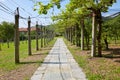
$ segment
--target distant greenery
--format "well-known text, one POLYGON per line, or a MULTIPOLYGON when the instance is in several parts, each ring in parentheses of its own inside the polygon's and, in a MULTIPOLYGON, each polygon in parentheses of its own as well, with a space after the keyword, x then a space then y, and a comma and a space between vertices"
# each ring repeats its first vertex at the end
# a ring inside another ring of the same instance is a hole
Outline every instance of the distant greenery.
POLYGON ((7 42, 7 45, 9 49, 9 41, 12 40, 13 40, 14 36, 14 24, 13 23, 5 22, 5 21, 1 23, 0 26, 0 39, 3 41, 7 42))
POLYGON ((4 40, 8 40, 13 39, 14 35, 14 24, 13 23, 5 22, 5 21, 1 23, 0 26, 0 38, 4 40))
MULTIPOLYGON (((107 41, 109 45, 110 42, 115 43, 113 44, 117 44, 119 42, 120 38, 120 30, 119 32, 120 28, 120 15, 117 16, 111 19, 104 21, 103 25, 102 34, 103 32, 102 37, 105 44, 106 42, 104 41, 107 41), (113 41, 114 41, 115 42, 113 42, 113 41)), ((107 49, 107 44, 106 47, 107 49)))
MULTIPOLYGON (((6 43, 2 43, 2 51, 0 51, 0 69, 7 70, 8 71, 16 68, 20 66, 18 64, 17 66, 14 62, 14 44, 12 41, 10 44, 10 48, 7 48, 7 44, 6 43)), ((24 58, 28 56, 28 46, 26 41, 21 41, 20 44, 20 58, 24 58)), ((32 52, 35 52, 35 40, 33 40, 32 43, 32 52)))

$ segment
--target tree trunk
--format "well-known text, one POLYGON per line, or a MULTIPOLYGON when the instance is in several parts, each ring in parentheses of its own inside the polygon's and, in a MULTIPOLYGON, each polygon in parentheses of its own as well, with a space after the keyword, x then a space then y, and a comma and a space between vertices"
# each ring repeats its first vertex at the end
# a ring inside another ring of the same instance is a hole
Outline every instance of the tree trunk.
POLYGON ((73 38, 72 33, 72 26, 70 29, 70 41, 72 44, 72 36, 73 38))
POLYGON ((89 50, 90 39, 88 34, 87 39, 87 49, 89 50))
POLYGON ((80 33, 78 33, 77 40, 77 46, 81 47, 80 37, 80 33))
POLYGON ((97 15, 97 17, 98 29, 98 34, 97 38, 98 42, 98 56, 101 57, 102 57, 102 51, 101 38, 102 26, 102 22, 101 11, 99 9, 97 12, 98 17, 97 15))
POLYGON ((116 36, 114 36, 115 44, 117 44, 117 40, 116 36))
POLYGON ((91 52, 91 56, 94 57, 95 57, 96 53, 96 21, 95 23, 96 17, 95 19, 96 15, 94 11, 93 10, 92 21, 92 41, 91 52))
POLYGON ((86 45, 87 50, 89 50, 89 35, 90 35, 84 27, 84 33, 85 37, 86 45))
POLYGON ((76 30, 74 26, 73 28, 73 45, 75 45, 75 35, 76 37, 75 32, 76 30))
POLYGON ((9 40, 7 38, 7 46, 9 49, 9 40))
POLYGON ((66 27, 66 38, 68 41, 68 29, 66 27))
POLYGON ((68 27, 68 39, 70 42, 70 29, 68 27))
POLYGON ((71 42, 73 45, 73 28, 71 26, 71 42))
POLYGON ((84 20, 81 20, 81 50, 84 50, 84 26, 85 28, 84 24, 84 20))
POLYGON ((77 23, 76 30, 76 45, 80 47, 81 46, 80 43, 80 29, 78 24, 77 23))
POLYGON ((107 51, 109 48, 108 47, 107 36, 104 38, 105 47, 107 51))
POLYGON ((85 37, 87 50, 89 50, 89 35, 86 35, 85 37))

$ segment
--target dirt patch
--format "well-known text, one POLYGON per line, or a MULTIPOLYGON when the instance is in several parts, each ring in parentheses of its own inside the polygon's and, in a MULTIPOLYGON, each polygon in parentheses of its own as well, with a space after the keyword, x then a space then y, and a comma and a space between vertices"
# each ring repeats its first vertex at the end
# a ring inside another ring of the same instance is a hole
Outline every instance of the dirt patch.
POLYGON ((18 65, 22 66, 18 68, 9 72, 3 72, 1 76, 0 75, 0 80, 29 80, 31 76, 32 76, 35 71, 40 65, 43 61, 47 54, 51 48, 50 46, 49 48, 41 49, 43 50, 36 52, 38 53, 33 53, 33 55, 27 57, 27 58, 20 60, 20 64, 16 64, 18 65))
POLYGON ((73 51, 73 54, 75 57, 78 56, 76 57, 80 59, 76 60, 78 63, 83 69, 83 70, 86 74, 89 80, 120 80, 120 46, 109 46, 109 50, 106 50, 102 51, 103 57, 96 57, 92 58, 90 55, 91 51, 89 50, 83 51, 79 50, 81 49, 73 45, 71 45, 69 43, 68 47, 73 51), (83 58, 82 60, 79 58, 83 58), (82 66, 80 65, 83 64, 82 66), (85 61, 85 65, 84 63, 85 61))

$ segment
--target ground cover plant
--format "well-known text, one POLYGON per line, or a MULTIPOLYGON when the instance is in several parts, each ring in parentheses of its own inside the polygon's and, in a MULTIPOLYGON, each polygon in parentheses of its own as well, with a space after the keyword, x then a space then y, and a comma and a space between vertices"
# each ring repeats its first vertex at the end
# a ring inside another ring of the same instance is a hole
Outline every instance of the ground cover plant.
POLYGON ((28 56, 28 51, 27 46, 28 46, 26 41, 22 42, 20 42, 20 64, 15 64, 14 61, 14 44, 12 43, 10 43, 10 48, 6 48, 6 43, 4 43, 2 47, 2 51, 0 51, 0 80, 29 80, 32 75, 37 68, 37 67, 41 66, 40 65, 43 61, 46 56, 49 52, 53 45, 56 39, 55 39, 50 42, 49 43, 47 46, 42 48, 38 51, 36 51, 35 46, 36 42, 35 44, 35 40, 32 41, 32 55, 30 56, 28 56))
POLYGON ((113 45, 115 44, 111 44, 110 48, 111 49, 107 50, 102 51, 103 55, 103 57, 90 57, 90 50, 82 51, 81 51, 79 47, 77 47, 69 42, 70 41, 64 40, 72 54, 79 65, 81 68, 82 66, 83 71, 86 73, 88 80, 120 80, 120 45, 118 46, 113 45))

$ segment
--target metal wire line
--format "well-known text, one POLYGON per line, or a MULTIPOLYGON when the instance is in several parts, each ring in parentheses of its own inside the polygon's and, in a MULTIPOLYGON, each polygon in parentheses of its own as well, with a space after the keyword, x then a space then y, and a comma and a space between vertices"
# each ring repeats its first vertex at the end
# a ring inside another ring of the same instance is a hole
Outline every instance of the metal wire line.
POLYGON ((24 11, 28 14, 32 16, 32 14, 28 12, 16 2, 13 0, 11 1, 18 6, 24 11))
POLYGON ((2 11, 8 14, 13 15, 15 14, 2 9, 0 9, 2 11))
POLYGON ((1 5, 0 6, 2 9, 1 10, 3 11, 8 13, 8 12, 12 14, 14 14, 14 12, 12 12, 8 9, 1 5), (4 9, 5 10, 3 10, 3 9, 4 9))
POLYGON ((1 6, 7 9, 8 10, 13 12, 13 10, 4 4, 5 3, 0 2, 1 6))

